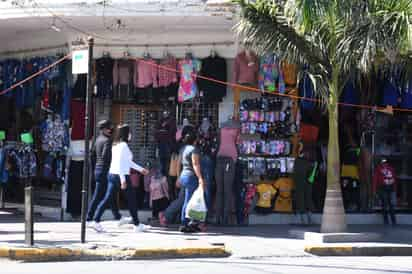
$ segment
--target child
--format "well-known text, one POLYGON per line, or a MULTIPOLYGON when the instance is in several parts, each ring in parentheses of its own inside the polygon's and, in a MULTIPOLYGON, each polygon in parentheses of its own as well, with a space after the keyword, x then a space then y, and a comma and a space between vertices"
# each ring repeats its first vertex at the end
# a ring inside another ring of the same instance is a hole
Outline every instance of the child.
POLYGON ((152 209, 152 217, 157 219, 159 212, 163 211, 168 207, 169 203, 169 199, 168 182, 166 176, 163 176, 160 172, 158 169, 155 175, 150 177, 150 206, 152 209))

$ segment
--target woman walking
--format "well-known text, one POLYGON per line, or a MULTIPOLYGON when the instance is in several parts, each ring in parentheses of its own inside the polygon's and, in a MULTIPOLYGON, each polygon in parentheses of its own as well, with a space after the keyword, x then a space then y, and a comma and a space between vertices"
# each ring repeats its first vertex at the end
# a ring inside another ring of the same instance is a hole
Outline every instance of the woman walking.
POLYGON ((180 231, 189 233, 192 232, 201 231, 198 225, 190 223, 190 220, 186 218, 186 208, 195 190, 199 187, 205 188, 206 187, 204 179, 202 175, 200 164, 200 151, 196 146, 197 136, 197 131, 193 128, 188 130, 183 137, 183 142, 184 146, 181 153, 182 161, 182 171, 180 175, 179 180, 181 187, 183 187, 185 196, 184 197, 184 203, 182 208, 181 217, 182 227, 181 225, 180 231))
MULTIPOLYGON (((109 171, 108 180, 108 187, 104 198, 98 206, 94 220, 95 222, 92 227, 98 232, 104 232, 104 229, 100 223, 103 214, 105 210, 110 204, 111 199, 113 199, 120 189, 125 190, 127 199, 128 208, 134 224, 135 225, 134 232, 142 232, 148 230, 150 227, 139 222, 137 208, 136 193, 136 189, 132 187, 129 176, 130 174, 130 169, 134 169, 143 174, 143 175, 147 175, 149 171, 133 162, 133 155, 129 148, 128 143, 131 139, 130 127, 125 124, 118 126, 116 139, 112 148, 112 158, 109 171)), ((123 218, 118 225, 124 224, 123 218)))

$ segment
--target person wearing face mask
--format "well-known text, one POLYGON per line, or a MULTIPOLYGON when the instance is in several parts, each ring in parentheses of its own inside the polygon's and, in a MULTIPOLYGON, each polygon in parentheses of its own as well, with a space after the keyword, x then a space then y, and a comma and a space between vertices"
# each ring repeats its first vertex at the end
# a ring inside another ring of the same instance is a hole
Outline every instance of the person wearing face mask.
MULTIPOLYGON (((94 219, 95 222, 92 227, 94 229, 98 232, 103 232, 105 231, 103 227, 100 223, 102 215, 112 199, 113 199, 119 190, 119 187, 126 192, 127 202, 128 208, 135 228, 134 229, 135 232, 143 232, 151 228, 150 227, 141 223, 138 218, 136 194, 136 190, 132 185, 129 177, 131 168, 145 175, 149 174, 148 170, 133 162, 133 156, 128 145, 131 139, 130 128, 127 124, 118 125, 117 132, 114 144, 112 148, 112 158, 109 170, 107 191, 104 198, 98 207, 94 219)), ((122 219, 118 225, 123 225, 125 219, 122 219)))
MULTIPOLYGON (((100 131, 100 133, 96 140, 92 150, 92 154, 91 156, 94 168, 95 185, 95 189, 90 203, 87 215, 88 226, 92 225, 91 222, 94 216, 96 209, 98 205, 102 200, 106 191, 108 182, 107 183, 107 178, 110 166, 112 154, 111 152, 112 142, 113 125, 111 121, 107 120, 103 120, 98 123, 98 127, 100 131)), ((110 200, 110 204, 113 215, 116 220, 120 220, 121 218, 117 204, 114 198, 110 200)))

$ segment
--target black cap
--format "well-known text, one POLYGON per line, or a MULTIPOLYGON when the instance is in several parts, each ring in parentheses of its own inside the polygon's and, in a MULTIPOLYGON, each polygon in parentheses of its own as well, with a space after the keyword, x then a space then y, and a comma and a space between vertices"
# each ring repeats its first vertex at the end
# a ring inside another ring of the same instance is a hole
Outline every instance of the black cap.
POLYGON ((100 130, 105 129, 113 129, 113 125, 111 121, 109 120, 103 120, 98 122, 98 127, 100 130))

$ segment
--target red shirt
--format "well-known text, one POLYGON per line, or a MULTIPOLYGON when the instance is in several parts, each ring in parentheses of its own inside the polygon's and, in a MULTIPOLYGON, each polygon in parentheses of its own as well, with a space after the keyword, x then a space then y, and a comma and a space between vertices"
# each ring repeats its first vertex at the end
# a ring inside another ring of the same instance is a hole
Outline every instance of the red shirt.
POLYGON ((397 183, 396 178, 396 174, 394 169, 390 164, 386 163, 382 163, 377 166, 375 170, 373 180, 372 187, 373 193, 375 193, 379 187, 387 185, 393 185, 395 192, 396 190, 397 183))

